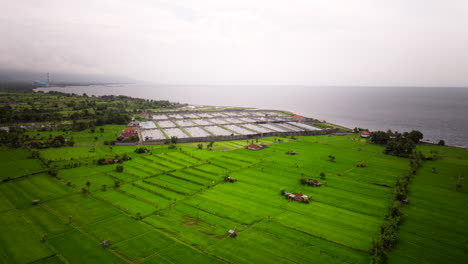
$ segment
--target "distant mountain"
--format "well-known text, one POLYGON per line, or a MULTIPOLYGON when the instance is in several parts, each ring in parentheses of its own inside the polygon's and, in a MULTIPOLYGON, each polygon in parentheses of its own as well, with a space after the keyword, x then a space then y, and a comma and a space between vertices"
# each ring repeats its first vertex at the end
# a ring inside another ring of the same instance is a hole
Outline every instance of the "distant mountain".
MULTIPOLYGON (((84 84, 107 83, 134 83, 138 81, 123 77, 101 75, 81 74, 74 73, 54 72, 49 72, 50 76, 50 80, 51 84, 84 84)), ((0 82, 15 83, 31 83, 35 81, 47 81, 47 72, 41 72, 23 71, 7 69, 0 69, 0 82)))

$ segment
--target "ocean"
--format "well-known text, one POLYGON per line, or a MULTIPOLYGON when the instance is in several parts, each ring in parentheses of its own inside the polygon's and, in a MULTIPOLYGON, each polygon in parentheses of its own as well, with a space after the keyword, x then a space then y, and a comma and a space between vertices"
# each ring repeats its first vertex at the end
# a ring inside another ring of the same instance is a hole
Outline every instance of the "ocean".
POLYGON ((464 147, 468 147, 468 88, 428 87, 327 87, 305 86, 219 86, 161 85, 124 84, 116 85, 75 86, 39 88, 36 90, 49 91, 53 90, 70 93, 94 95, 124 95, 148 99, 163 100, 197 105, 236 106, 269 109, 283 110, 352 128, 356 127, 367 128, 371 130, 394 130, 402 132, 413 130, 420 130, 424 135, 424 141, 437 142, 442 139, 449 145, 464 147))

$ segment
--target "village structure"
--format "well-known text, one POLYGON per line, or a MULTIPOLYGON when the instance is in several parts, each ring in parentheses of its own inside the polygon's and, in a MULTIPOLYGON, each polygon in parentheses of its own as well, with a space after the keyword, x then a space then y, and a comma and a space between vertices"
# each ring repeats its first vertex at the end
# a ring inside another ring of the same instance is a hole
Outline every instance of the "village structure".
POLYGON ((301 179, 301 183, 304 185, 307 185, 316 187, 320 187, 322 185, 318 180, 312 179, 301 179))
POLYGON ((282 193, 290 202, 297 201, 304 203, 309 203, 310 201, 310 197, 304 194, 300 193, 292 193, 284 191, 282 191, 282 193))
POLYGON ((371 132, 365 131, 361 131, 360 134, 361 138, 369 138, 371 136, 371 132))
MULTIPOLYGON (((298 115, 287 114, 280 111, 270 110, 244 110, 240 111, 165 111, 149 113, 140 113, 140 116, 147 121, 133 121, 125 128, 117 139, 119 143, 128 138, 138 135, 139 140, 137 144, 163 144, 175 136, 178 142, 195 142, 229 140, 248 139, 266 136, 297 135, 311 135, 324 134, 330 132, 335 132, 313 126, 312 124, 319 121, 314 119, 308 118, 298 115)), ((262 148, 261 145, 252 145, 246 147, 252 150, 258 150, 262 148)))

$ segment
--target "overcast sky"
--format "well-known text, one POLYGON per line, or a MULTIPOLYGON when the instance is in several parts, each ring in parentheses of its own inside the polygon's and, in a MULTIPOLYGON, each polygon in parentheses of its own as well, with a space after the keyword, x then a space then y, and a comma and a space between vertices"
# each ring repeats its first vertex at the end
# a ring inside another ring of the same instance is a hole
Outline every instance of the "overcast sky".
POLYGON ((0 67, 26 70, 70 72, 119 75, 136 79, 161 83, 184 84, 290 84, 313 85, 391 85, 414 86, 468 86, 468 0, 292 0, 285 1, 267 0, 10 0, 0 0, 0 67))

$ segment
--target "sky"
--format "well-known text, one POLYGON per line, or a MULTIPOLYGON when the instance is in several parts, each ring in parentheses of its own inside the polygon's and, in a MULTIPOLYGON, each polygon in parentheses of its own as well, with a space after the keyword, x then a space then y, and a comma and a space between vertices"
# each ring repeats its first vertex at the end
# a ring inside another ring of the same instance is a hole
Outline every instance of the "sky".
POLYGON ((468 0, 290 0, 286 1, 268 0, 118 0, 0 0, 0 68, 50 72, 65 72, 91 74, 116 75, 149 82, 169 84, 285 85, 422 86, 468 86, 468 0))

